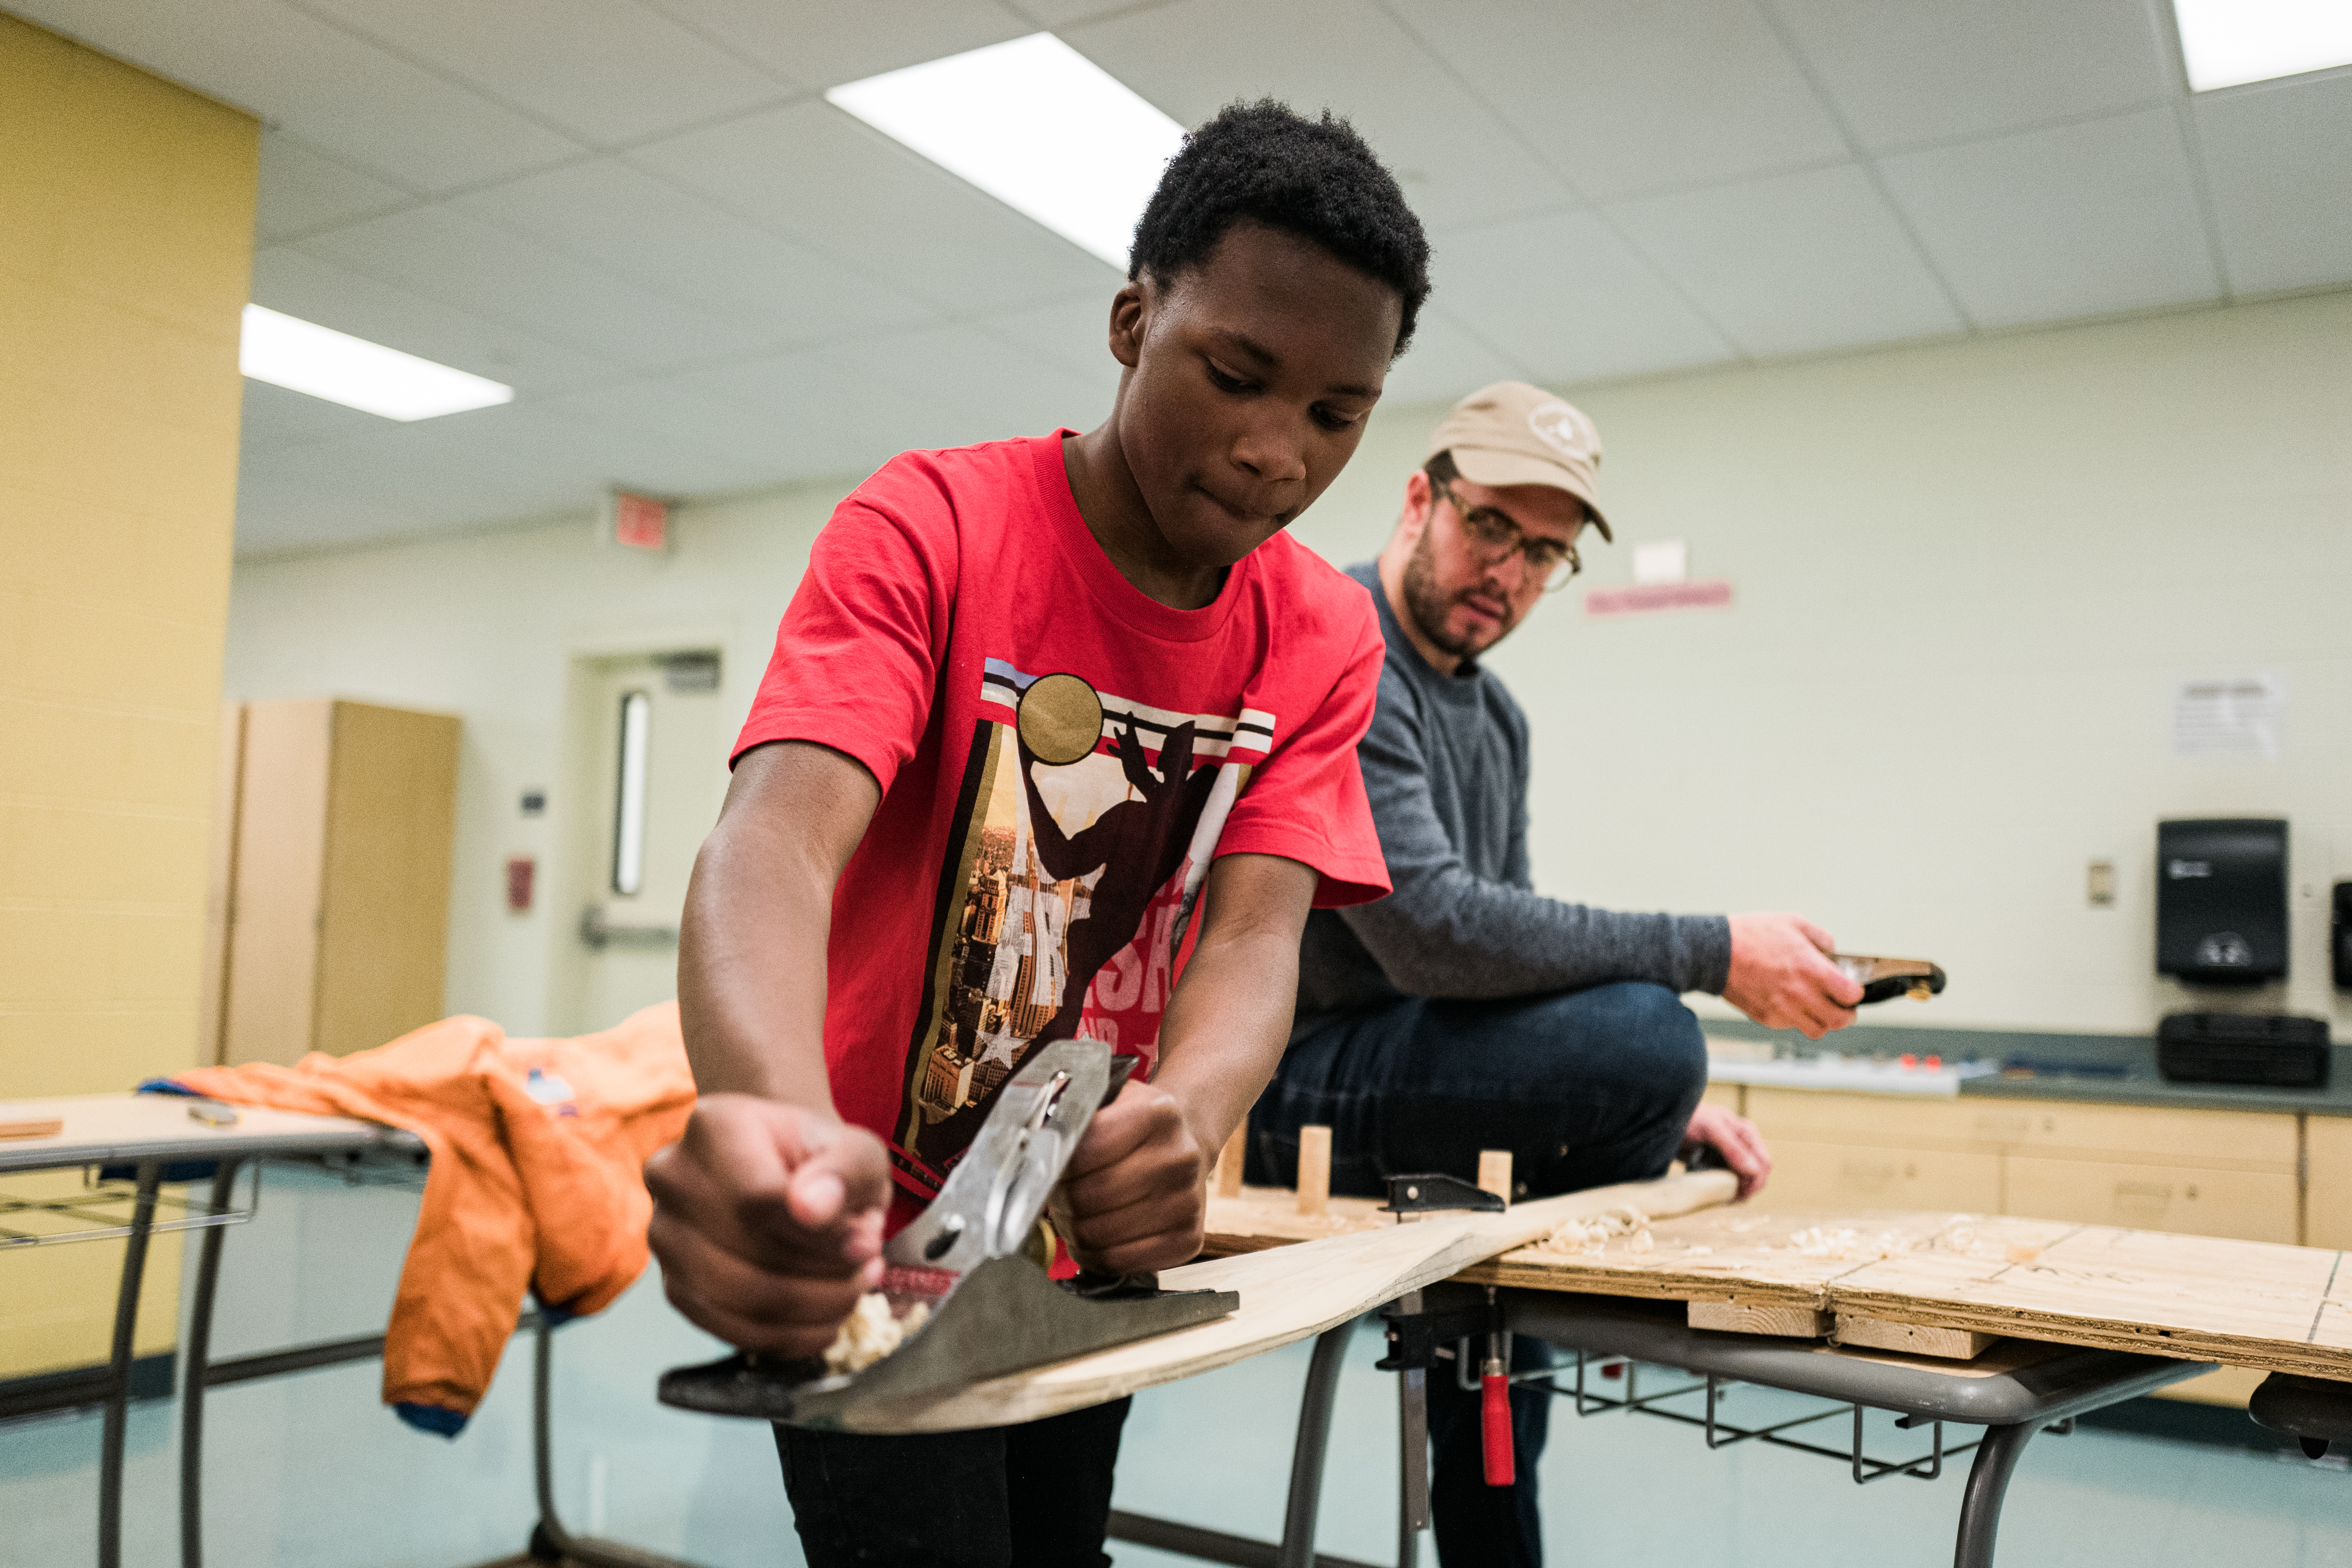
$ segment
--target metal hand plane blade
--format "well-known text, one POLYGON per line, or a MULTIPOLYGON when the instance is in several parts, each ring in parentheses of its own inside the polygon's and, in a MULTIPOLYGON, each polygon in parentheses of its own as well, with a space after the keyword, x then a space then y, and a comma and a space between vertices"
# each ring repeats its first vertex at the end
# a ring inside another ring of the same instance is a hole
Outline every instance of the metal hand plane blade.
POLYGON ((1070 1038, 1035 1048, 1002 1089, 982 1126, 931 1204, 885 1247, 886 1289, 894 1296, 938 1302, 966 1272, 986 1260, 1020 1252, 1096 1110, 1121 1086, 1133 1058, 1114 1058, 1107 1042, 1070 1038))
POLYGON ((929 1309, 929 1319, 887 1356, 854 1373, 826 1375, 822 1361, 782 1362, 748 1352, 663 1374, 658 1390, 663 1403, 709 1413, 846 1430, 895 1430, 898 1415, 982 1382, 1228 1315, 1239 1306, 1231 1291, 1161 1292, 1151 1276, 1055 1282, 1023 1249, 1094 1113, 1122 1086, 1134 1058, 1114 1057, 1106 1043, 1078 1038, 1038 1047, 1003 1087, 978 1134, 929 1206, 885 1247, 884 1291, 900 1319, 918 1305, 929 1309))

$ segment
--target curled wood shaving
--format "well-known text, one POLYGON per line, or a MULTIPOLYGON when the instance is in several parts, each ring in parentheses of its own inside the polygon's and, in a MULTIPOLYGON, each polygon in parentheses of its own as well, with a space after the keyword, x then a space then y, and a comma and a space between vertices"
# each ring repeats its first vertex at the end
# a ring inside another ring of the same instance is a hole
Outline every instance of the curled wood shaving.
POLYGON ((901 1318, 893 1315, 887 1297, 879 1291, 864 1294, 823 1355, 827 1371, 834 1373, 856 1373, 887 1356, 928 1320, 930 1307, 919 1301, 901 1318))

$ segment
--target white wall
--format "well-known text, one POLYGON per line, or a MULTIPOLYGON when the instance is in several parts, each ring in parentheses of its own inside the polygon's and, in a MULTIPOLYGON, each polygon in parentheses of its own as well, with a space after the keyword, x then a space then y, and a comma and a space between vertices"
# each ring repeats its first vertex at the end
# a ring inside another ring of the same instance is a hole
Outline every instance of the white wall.
MULTIPOLYGON (((1544 890, 1623 908, 1803 910, 1853 950, 1932 956, 1952 972, 1952 990, 1931 1008, 1890 1004, 1872 1022, 2132 1032, 2187 1000, 2151 974, 2153 823, 2167 816, 2284 815, 2294 822, 2295 972, 2279 1005, 2326 1013, 2326 897, 2332 875, 2352 876, 2352 635, 2343 622, 2352 550, 2352 293, 1596 388, 1573 394, 1601 426, 1614 548, 1594 542, 1586 579, 1542 607, 1492 660, 1528 710, 1536 738, 1535 874, 1544 890), (2174 680, 2255 670, 2279 676, 2290 697, 2284 753, 2270 763, 2174 759, 2167 721, 2174 680), (1695 575, 1733 580, 1732 610, 1591 621, 1581 590, 1629 581, 1633 542, 1685 539, 1695 575), (2110 910, 2086 907, 2084 862, 2115 859, 2122 895, 2110 910)), ((732 710, 747 706, 782 605, 838 484, 686 508, 674 558, 649 562, 599 549, 585 521, 446 541, 240 564, 231 619, 228 689, 247 699, 329 692, 462 711, 467 722, 448 1002, 531 1031, 544 1016, 548 943, 568 939, 561 910, 507 916, 498 870, 506 853, 552 850, 561 827, 518 818, 517 791, 560 782, 562 684, 573 652, 711 629, 725 641, 732 710)), ((1297 531, 1341 563, 1376 552, 1438 408, 1384 410, 1349 469, 1297 531)))

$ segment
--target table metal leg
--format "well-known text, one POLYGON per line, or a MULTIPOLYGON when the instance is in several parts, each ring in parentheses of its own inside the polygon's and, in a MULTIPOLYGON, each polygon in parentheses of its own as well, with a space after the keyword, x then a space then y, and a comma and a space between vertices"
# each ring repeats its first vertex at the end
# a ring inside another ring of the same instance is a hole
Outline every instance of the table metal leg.
POLYGON ((2014 1425, 1987 1426, 1972 1465, 1960 1507, 1954 1568, 1991 1568, 1999 1523, 2006 1489, 2026 1445, 2042 1423, 2029 1421, 2014 1425))
POLYGON ((562 1526, 555 1506, 552 1468, 551 1398, 553 1331, 547 1310, 535 1313, 533 1416, 534 1479, 540 1517, 530 1540, 530 1554, 534 1560, 575 1565, 579 1568, 689 1568, 693 1565, 610 1541, 572 1535, 562 1526))
POLYGON ((1401 1469, 1398 1568, 1417 1568, 1419 1537, 1428 1525, 1429 1487, 1426 1369, 1410 1368, 1399 1373, 1401 1469))
POLYGON ((1283 1536, 1276 1557, 1276 1568, 1312 1568, 1320 1493, 1331 1415, 1345 1351, 1356 1325, 1351 1318, 1318 1336, 1304 1388, 1295 1445, 1283 1536))
MULTIPOLYGON (((209 1342, 225 1226, 215 1223, 204 1230, 187 1342, 182 1351, 181 1468, 180 1485, 182 1562, 184 1568, 202 1568, 202 1450, 204 1407, 209 1365, 209 1342)), ((239 1162, 226 1159, 216 1167, 209 1205, 215 1217, 226 1214, 239 1162)))
POLYGON ((136 1166, 136 1198, 120 1285, 110 1352, 107 1401, 104 1408, 100 1479, 99 1542, 99 1568, 120 1568, 121 1558, 121 1504, 134 1336, 144 1268, 163 1168, 160 1162, 147 1161, 136 1166))

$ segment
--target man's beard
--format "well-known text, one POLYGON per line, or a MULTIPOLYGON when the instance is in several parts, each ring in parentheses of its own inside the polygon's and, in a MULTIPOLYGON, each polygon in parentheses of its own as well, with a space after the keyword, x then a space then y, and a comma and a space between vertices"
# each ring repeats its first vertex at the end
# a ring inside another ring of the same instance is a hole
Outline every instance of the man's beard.
POLYGON ((1406 608, 1417 627, 1432 644, 1453 658, 1470 659, 1511 629, 1507 622, 1486 645, 1481 645, 1470 635, 1451 633, 1447 628, 1453 602, 1436 587, 1433 556, 1429 535, 1425 531, 1406 564, 1402 583, 1406 608))

